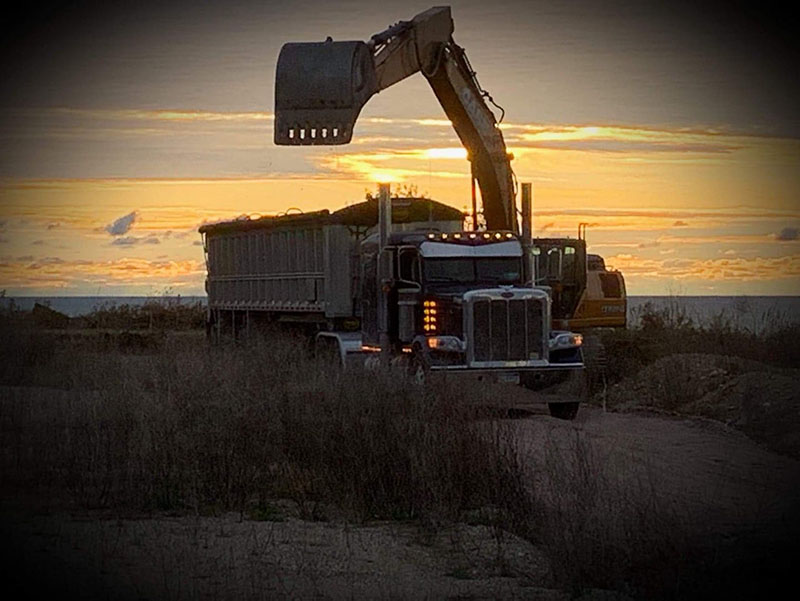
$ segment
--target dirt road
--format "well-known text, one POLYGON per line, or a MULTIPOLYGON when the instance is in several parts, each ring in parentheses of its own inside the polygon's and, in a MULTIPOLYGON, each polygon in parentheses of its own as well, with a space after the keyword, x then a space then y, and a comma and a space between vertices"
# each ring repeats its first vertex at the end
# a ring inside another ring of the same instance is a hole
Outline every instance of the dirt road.
POLYGON ((612 488, 638 494, 655 494, 662 504, 680 514, 694 531, 719 530, 797 521, 800 504, 800 462, 768 451, 734 429, 713 421, 700 418, 682 418, 661 414, 605 412, 597 407, 583 406, 574 422, 555 421, 544 414, 541 406, 531 404, 531 418, 514 421, 514 428, 520 451, 536 471, 548 472, 554 465, 588 461, 592 470, 590 474, 612 488))

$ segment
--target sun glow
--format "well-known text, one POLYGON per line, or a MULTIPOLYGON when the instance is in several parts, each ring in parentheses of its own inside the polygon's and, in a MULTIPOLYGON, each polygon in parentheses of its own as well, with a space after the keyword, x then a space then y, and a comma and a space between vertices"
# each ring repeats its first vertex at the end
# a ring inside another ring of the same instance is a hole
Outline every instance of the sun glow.
POLYGON ((383 171, 372 171, 367 174, 368 179, 373 182, 380 183, 395 183, 401 181, 400 177, 389 172, 383 171))
POLYGON ((424 158, 431 159, 466 159, 468 155, 466 148, 452 147, 449 148, 432 148, 424 150, 422 154, 424 158))

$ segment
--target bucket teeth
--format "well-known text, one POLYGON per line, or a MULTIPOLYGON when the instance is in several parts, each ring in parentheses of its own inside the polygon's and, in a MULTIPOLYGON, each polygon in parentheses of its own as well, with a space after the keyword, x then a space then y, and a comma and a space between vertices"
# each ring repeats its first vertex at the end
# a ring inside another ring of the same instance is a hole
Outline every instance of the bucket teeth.
POLYGON ((318 115, 314 115, 315 119, 311 121, 297 119, 303 116, 296 113, 305 113, 309 111, 283 111, 279 114, 276 110, 275 127, 275 143, 281 145, 332 145, 349 143, 352 136, 352 127, 340 122, 322 122, 318 120, 318 115))

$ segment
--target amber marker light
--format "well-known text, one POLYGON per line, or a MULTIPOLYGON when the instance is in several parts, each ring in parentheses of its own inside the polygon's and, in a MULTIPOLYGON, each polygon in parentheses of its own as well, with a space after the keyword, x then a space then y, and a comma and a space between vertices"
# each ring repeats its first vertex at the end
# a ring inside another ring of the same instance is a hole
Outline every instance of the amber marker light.
POLYGON ((423 328, 426 333, 435 333, 437 329, 437 314, 436 301, 429 301, 425 300, 423 304, 423 328))

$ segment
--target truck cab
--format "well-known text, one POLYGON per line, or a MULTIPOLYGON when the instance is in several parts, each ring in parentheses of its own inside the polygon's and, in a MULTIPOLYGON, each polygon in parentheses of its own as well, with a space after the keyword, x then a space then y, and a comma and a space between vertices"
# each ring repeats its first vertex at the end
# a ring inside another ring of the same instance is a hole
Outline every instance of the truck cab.
POLYGON ((368 237, 361 245, 360 288, 362 342, 366 350, 380 347, 379 306, 381 293, 387 294, 387 328, 389 341, 395 353, 406 353, 415 364, 431 371, 450 371, 502 373, 506 379, 518 379, 521 372, 560 369, 581 369, 580 336, 550 330, 551 301, 547 289, 526 286, 523 246, 518 236, 509 231, 447 232, 397 232, 390 235, 382 254, 377 236, 368 237), (382 280, 378 277, 380 261, 385 261, 389 277, 382 280))

